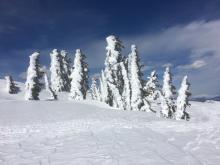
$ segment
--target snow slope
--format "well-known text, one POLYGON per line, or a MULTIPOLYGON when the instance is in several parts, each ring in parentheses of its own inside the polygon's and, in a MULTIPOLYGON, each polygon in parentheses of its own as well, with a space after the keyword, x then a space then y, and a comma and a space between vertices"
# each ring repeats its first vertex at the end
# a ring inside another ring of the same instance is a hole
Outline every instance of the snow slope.
MULTIPOLYGON (((220 102, 204 102, 206 103, 193 102, 190 111, 192 119, 189 122, 168 120, 156 117, 154 113, 141 112, 123 111, 110 108, 107 105, 90 100, 78 102, 70 101, 64 101, 68 94, 62 93, 59 101, 46 101, 47 92, 43 91, 41 95, 42 101, 23 101, 24 92, 14 95, 5 94, 4 87, 4 81, 0 79, 0 165, 88 165, 92 164, 99 165, 113 165, 117 164, 122 165, 165 165, 169 164, 178 165, 199 165, 203 164, 212 165, 218 165, 220 161, 220 102)), ((23 88, 23 83, 18 85, 23 88)))

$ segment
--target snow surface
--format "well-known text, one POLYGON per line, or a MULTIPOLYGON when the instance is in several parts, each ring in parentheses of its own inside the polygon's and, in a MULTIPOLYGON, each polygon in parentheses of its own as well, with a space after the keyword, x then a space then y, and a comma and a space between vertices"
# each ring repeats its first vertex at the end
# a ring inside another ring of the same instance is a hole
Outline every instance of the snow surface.
MULTIPOLYGON (((84 101, 72 101, 66 100, 69 94, 63 93, 58 97, 59 101, 47 101, 46 99, 50 94, 45 91, 40 94, 41 101, 25 101, 23 91, 16 95, 6 94, 4 80, 0 80, 0 165, 88 165, 92 164, 99 165, 165 165, 169 164, 178 165, 206 165, 218 165, 220 162, 220 102, 207 102, 203 103, 195 102, 191 102, 192 105, 189 110, 191 117, 191 121, 177 121, 159 118, 152 113, 132 111, 125 111, 113 109, 102 103, 90 100, 84 101)), ((24 84, 18 83, 22 91, 24 84)))

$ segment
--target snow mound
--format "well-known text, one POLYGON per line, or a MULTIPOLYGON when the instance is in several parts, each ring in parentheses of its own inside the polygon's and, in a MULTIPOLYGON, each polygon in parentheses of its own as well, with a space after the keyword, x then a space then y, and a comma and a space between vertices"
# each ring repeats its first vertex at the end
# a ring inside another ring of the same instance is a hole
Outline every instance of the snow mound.
POLYGON ((40 96, 41 101, 25 101, 23 92, 24 84, 18 82, 18 86, 21 88, 21 92, 15 95, 9 94, 4 91, 5 85, 5 81, 0 79, 0 165, 18 165, 23 164, 40 165, 65 165, 69 164, 74 165, 100 164, 111 165, 117 164, 124 165, 144 164, 159 165, 173 164, 184 165, 188 164, 195 165, 199 165, 203 164, 214 165, 219 164, 220 156, 220 102, 214 102, 207 103, 191 102, 192 105, 189 110, 191 117, 191 121, 177 121, 159 118, 152 113, 143 112, 125 111, 113 109, 102 103, 90 100, 82 101, 68 101, 68 93, 62 93, 57 97, 61 100, 55 101, 47 101, 46 97, 50 94, 43 90, 40 96))

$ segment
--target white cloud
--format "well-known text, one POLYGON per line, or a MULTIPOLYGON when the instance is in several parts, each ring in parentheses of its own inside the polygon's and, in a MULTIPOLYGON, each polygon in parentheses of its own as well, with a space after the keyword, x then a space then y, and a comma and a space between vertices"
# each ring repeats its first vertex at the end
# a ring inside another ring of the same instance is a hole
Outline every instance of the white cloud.
POLYGON ((138 35, 140 36, 125 37, 126 44, 135 43, 138 47, 140 52, 145 61, 146 62, 153 57, 157 57, 157 61, 151 61, 154 66, 158 65, 162 66, 161 61, 164 61, 169 63, 172 62, 177 69, 178 74, 173 78, 178 77, 178 82, 181 82, 180 78, 187 73, 192 84, 193 94, 206 94, 213 95, 220 94, 220 84, 219 86, 220 79, 219 75, 220 71, 220 20, 215 20, 213 21, 196 21, 186 25, 179 25, 163 30, 163 31, 150 34, 138 35), (182 67, 178 66, 181 65, 182 67))
POLYGON ((161 66, 163 67, 172 67, 174 65, 171 63, 166 63, 161 66))
POLYGON ((195 61, 191 64, 185 65, 181 65, 176 68, 180 69, 198 69, 205 66, 206 64, 206 62, 202 60, 197 60, 195 61))
POLYGON ((17 76, 20 78, 24 80, 25 80, 27 76, 27 72, 22 72, 17 76))

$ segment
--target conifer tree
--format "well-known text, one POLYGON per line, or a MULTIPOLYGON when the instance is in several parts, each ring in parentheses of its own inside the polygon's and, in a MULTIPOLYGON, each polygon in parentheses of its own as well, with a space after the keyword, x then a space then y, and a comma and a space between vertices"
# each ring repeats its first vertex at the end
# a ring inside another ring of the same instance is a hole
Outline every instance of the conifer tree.
POLYGON ((101 100, 100 91, 97 85, 97 78, 95 77, 92 78, 92 83, 90 88, 91 96, 93 100, 97 100, 100 101, 101 100))
POLYGON ((46 71, 44 74, 45 86, 46 92, 47 90, 50 94, 50 98, 48 99, 53 100, 57 100, 57 95, 52 89, 49 82, 48 77, 46 71))
POLYGON ((86 99, 86 96, 88 88, 88 67, 86 62, 85 61, 85 55, 81 53, 81 51, 82 50, 78 49, 76 51, 74 62, 73 70, 70 76, 71 80, 72 79, 71 83, 71 87, 69 97, 71 99, 77 100, 81 100, 86 99))
POLYGON ((30 63, 27 72, 27 79, 25 85, 26 92, 25 93, 25 99, 28 100, 39 100, 39 94, 42 88, 42 83, 40 81, 43 75, 43 71, 42 73, 41 70, 39 62, 39 54, 37 51, 30 56, 30 63))
POLYGON ((117 108, 124 109, 124 105, 122 97, 124 83, 123 81, 122 70, 120 64, 122 61, 123 63, 123 58, 121 52, 121 51, 123 47, 122 42, 116 37, 112 35, 106 38, 107 44, 106 50, 107 50, 106 58, 105 63, 105 76, 107 83, 108 91, 107 100, 109 105, 117 108))
POLYGON ((61 66, 62 72, 62 76, 64 80, 64 89, 65 87, 64 91, 70 91, 70 83, 71 81, 69 77, 70 77, 71 71, 71 60, 68 56, 68 54, 65 50, 61 50, 61 56, 62 62, 61 64, 62 68, 61 66))
POLYGON ((101 97, 101 101, 106 103, 109 104, 109 97, 110 99, 109 94, 109 90, 105 74, 103 70, 101 71, 100 84, 100 89, 101 97))
POLYGON ((175 119, 178 120, 182 119, 189 120, 189 115, 186 111, 186 107, 189 106, 190 106, 189 99, 188 99, 191 94, 189 90, 190 84, 188 81, 187 75, 186 77, 185 75, 182 81, 181 86, 178 92, 177 102, 176 105, 177 103, 177 108, 175 114, 175 119))
POLYGON ((10 75, 9 76, 5 76, 6 84, 6 89, 7 93, 11 94, 15 94, 18 93, 19 89, 19 88, 14 82, 14 81, 10 75))
POLYGON ((166 117, 172 118, 174 114, 175 110, 175 105, 173 99, 174 101, 174 96, 176 93, 175 88, 172 84, 172 75, 170 71, 169 67, 167 67, 164 73, 163 80, 163 84, 162 93, 164 100, 165 98, 164 104, 161 104, 162 106, 164 105, 164 107, 162 107, 163 110, 161 111, 163 116, 166 117), (167 104, 165 107, 165 102, 167 104), (168 112, 165 112, 166 111, 168 112))
POLYGON ((128 72, 128 68, 127 59, 125 63, 125 64, 122 62, 120 63, 122 71, 123 81, 124 79, 124 84, 122 96, 123 101, 124 105, 124 109, 129 110, 131 110, 131 88, 129 78, 128 72))
POLYGON ((63 74, 62 62, 62 58, 60 54, 57 49, 54 49, 50 55, 51 57, 51 65, 50 69, 51 73, 51 86, 52 90, 56 92, 56 93, 61 91, 65 91, 65 80, 63 74))
POLYGON ((144 91, 145 95, 146 96, 148 100, 152 101, 157 99, 159 97, 156 91, 159 90, 160 84, 159 86, 158 80, 158 76, 155 70, 153 72, 152 70, 150 77, 148 77, 148 81, 146 83, 144 87, 144 91))
POLYGON ((137 49, 135 45, 132 45, 131 48, 131 54, 129 55, 130 61, 130 75, 131 93, 131 104, 132 110, 136 111, 139 110, 144 110, 149 111, 149 107, 150 107, 149 103, 146 101, 144 101, 143 85, 142 78, 141 67, 139 61, 140 63, 140 60, 138 54, 137 49))

